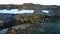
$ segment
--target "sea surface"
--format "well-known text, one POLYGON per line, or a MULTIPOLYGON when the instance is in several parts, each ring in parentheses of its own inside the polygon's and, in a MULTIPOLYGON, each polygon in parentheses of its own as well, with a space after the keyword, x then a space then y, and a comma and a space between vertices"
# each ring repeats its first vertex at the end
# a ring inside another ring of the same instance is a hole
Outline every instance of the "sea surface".
MULTIPOLYGON (((60 18, 52 18, 54 19, 50 18, 43 23, 45 24, 40 24, 38 27, 27 32, 29 34, 60 34, 60 18)), ((7 24, 11 21, 12 21, 12 19, 14 19, 14 15, 6 14, 0 14, 0 20, 4 21, 6 24, 7 24)), ((0 34, 4 34, 7 30, 8 29, 1 29, 0 32, 0 34)), ((11 22, 12 26, 14 24, 11 22)), ((24 24, 24 26, 25 26, 25 25, 24 24)), ((22 27, 22 26, 21 25, 21 27, 22 27)), ((6 25, 6 26, 7 26, 7 25, 6 25)))

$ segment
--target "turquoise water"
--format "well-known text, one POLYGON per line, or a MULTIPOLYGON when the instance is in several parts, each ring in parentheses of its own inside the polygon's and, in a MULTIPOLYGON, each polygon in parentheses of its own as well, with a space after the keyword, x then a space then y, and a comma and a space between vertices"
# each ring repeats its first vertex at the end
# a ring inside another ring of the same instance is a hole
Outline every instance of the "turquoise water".
MULTIPOLYGON (((45 21, 45 23, 40 25, 39 23, 38 27, 31 30, 26 33, 29 34, 60 34, 60 18, 52 18, 54 19, 50 18, 49 19, 45 21)), ((4 30, 0 30, 0 34, 3 34, 6 30, 5 28, 4 30)))
POLYGON ((32 30, 31 32, 30 30, 28 34, 60 34, 60 18, 58 18, 54 19, 56 18, 52 19, 50 18, 49 20, 45 22, 46 23, 37 28, 32 30))

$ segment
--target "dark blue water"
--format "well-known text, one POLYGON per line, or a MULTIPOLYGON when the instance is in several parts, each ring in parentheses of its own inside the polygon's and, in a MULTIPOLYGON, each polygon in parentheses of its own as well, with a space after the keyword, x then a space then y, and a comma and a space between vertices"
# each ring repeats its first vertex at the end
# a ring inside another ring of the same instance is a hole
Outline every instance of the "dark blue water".
POLYGON ((0 21, 3 21, 4 23, 5 24, 1 27, 0 28, 1 29, 9 27, 14 25, 15 21, 14 20, 14 14, 4 14, 0 13, 0 21))
MULTIPOLYGON (((44 22, 46 23, 44 24, 43 24, 36 28, 32 30, 28 31, 28 34, 60 34, 60 18, 50 18, 44 22)), ((5 26, 9 27, 7 26, 13 26, 14 24, 14 15, 12 14, 0 14, 0 20, 4 21, 5 22, 5 26)), ((0 30, 0 34, 5 33, 3 32, 7 30, 5 29, 4 31, 2 28, 1 26, 0 29, 1 29, 3 30, 1 30, 0 30)))

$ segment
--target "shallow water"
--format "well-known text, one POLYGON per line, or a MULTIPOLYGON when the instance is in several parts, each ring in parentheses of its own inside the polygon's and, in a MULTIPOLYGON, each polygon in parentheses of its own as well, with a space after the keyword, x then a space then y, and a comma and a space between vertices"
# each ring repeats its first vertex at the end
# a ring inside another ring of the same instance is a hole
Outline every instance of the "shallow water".
MULTIPOLYGON (((38 27, 27 32, 29 34, 60 34, 60 18, 55 18, 57 19, 52 19, 46 20, 44 24, 42 24, 38 25, 38 27)), ((4 33, 7 29, 2 29, 4 30, 0 30, 0 34, 4 33)))
POLYGON ((31 32, 30 30, 28 34, 60 34, 60 18, 56 19, 49 19, 49 20, 45 22, 46 23, 37 28, 32 30, 31 32))

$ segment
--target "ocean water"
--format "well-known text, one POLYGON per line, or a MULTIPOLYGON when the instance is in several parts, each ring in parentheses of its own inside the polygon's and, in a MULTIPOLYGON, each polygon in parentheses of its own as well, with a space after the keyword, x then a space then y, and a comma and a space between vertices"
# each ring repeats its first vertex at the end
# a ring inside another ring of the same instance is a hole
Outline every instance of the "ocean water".
MULTIPOLYGON (((49 19, 45 21, 44 24, 40 24, 38 27, 31 30, 26 33, 29 34, 60 34, 60 18, 47 18, 49 19)), ((4 34, 7 30, 8 29, 2 29, 1 31, 0 29, 0 34, 4 34)), ((4 20, 4 22, 6 18, 7 20, 7 17, 6 16, 2 18, 1 18, 2 14, 0 17, 0 19, 4 20)), ((13 19, 13 15, 9 15, 10 17, 9 18, 12 16, 13 19)), ((9 23, 7 21, 4 23, 9 23)), ((21 25, 21 27, 22 27, 22 26, 21 25)))
POLYGON ((28 34, 60 34, 60 18, 55 18, 57 19, 53 18, 55 19, 49 19, 49 20, 45 22, 45 24, 40 25, 40 27, 34 29, 28 32, 28 34))
MULTIPOLYGON (((4 28, 9 26, 13 26, 14 24, 14 14, 8 14, 0 13, 0 21, 3 21, 4 23, 4 28)), ((0 27, 1 30, 3 27, 0 27)))

